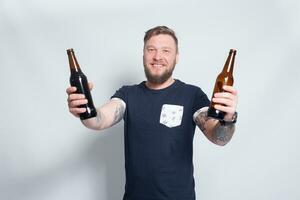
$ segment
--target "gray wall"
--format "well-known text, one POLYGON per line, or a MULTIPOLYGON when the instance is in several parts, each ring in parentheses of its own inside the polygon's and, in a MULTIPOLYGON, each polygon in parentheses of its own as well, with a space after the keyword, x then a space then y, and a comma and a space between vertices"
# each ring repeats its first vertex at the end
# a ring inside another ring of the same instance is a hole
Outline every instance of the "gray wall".
POLYGON ((97 106, 105 103, 116 90, 124 84, 133 84, 144 80, 142 61, 142 38, 146 30, 154 26, 164 24, 176 30, 180 44, 180 61, 176 68, 174 76, 186 82, 200 86, 210 97, 216 76, 220 71, 230 48, 235 48, 239 51, 236 58, 235 85, 239 92, 239 116, 236 133, 230 144, 224 147, 219 147, 211 144, 198 129, 194 141, 194 155, 196 190, 198 199, 214 200, 219 199, 267 200, 282 199, 296 200, 300 198, 299 186, 300 170, 299 131, 296 126, 299 119, 299 84, 300 72, 299 68, 300 36, 300 4, 298 0, 257 0, 247 1, 239 0, 217 1, 188 0, 184 1, 162 0, 143 1, 137 0, 121 1, 103 1, 87 0, 83 1, 59 0, 44 1, 32 0, 0 0, 0 64, 1 72, 0 87, 1 93, 0 114, 0 200, 51 200, 55 199, 120 200, 124 190, 123 122, 110 129, 100 132, 88 130, 68 112, 65 89, 68 85, 69 72, 66 52, 66 48, 74 48, 78 59, 89 80, 94 82, 93 98, 97 106))

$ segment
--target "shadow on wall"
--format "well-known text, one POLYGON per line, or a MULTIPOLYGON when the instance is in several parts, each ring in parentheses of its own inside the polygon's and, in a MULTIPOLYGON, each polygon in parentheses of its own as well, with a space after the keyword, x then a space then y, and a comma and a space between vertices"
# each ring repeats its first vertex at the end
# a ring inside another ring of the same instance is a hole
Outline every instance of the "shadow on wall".
POLYGON ((97 134, 89 144, 85 144, 86 149, 84 149, 75 155, 65 159, 64 161, 57 166, 51 166, 39 173, 25 177, 10 177, 8 181, 2 180, 7 183, 2 187, 0 194, 1 199, 17 200, 21 199, 25 200, 58 199, 63 199, 68 198, 77 199, 100 200, 98 199, 117 200, 121 200, 124 192, 125 177, 124 159, 123 122, 117 125, 100 133, 82 133, 85 134, 97 134), (82 180, 81 174, 89 179, 84 179, 84 184, 77 180, 82 180))
MULTIPOLYGON (((80 150, 76 150, 74 154, 68 157, 65 157, 63 161, 52 165, 42 169, 38 169, 38 164, 32 163, 32 169, 31 173, 22 172, 14 173, 14 169, 8 170, 9 174, 5 177, 1 177, 0 186, 0 199, 19 200, 33 200, 64 199, 83 200, 81 199, 94 200, 104 199, 111 200, 121 200, 124 193, 125 180, 124 149, 124 141, 123 122, 99 133, 88 133, 92 131, 87 129, 82 134, 89 138, 79 145, 80 150)), ((116 90, 122 86, 138 82, 137 78, 134 74, 132 68, 128 67, 128 74, 125 76, 118 74, 113 82, 115 87, 114 90, 116 90)))
MULTIPOLYGON (((105 179, 107 199, 110 200, 121 200, 123 196, 125 183, 125 174, 124 151, 124 142, 123 123, 115 126, 107 130, 103 136, 103 137, 97 139, 92 143, 87 152, 86 150, 87 155, 82 155, 87 157, 87 161, 92 169, 92 173, 94 174, 96 183, 95 186, 99 186, 99 180, 103 180, 103 175, 98 173, 104 165, 105 169, 105 179)), ((106 190, 99 188, 94 188, 93 192, 94 191, 100 192, 95 196, 97 200, 104 195, 101 192, 106 190)))

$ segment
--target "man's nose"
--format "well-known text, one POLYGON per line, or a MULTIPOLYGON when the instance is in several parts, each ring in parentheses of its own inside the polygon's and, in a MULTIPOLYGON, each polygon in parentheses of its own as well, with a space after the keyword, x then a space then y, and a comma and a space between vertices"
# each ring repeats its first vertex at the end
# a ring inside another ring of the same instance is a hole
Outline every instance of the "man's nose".
POLYGON ((156 51, 154 55, 154 59, 156 60, 160 60, 162 57, 162 56, 160 51, 156 51))

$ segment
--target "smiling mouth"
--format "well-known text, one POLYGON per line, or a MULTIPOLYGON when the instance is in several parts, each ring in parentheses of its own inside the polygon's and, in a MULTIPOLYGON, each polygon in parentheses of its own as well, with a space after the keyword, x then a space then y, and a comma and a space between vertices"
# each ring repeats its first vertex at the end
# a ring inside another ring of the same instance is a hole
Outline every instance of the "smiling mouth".
POLYGON ((155 63, 150 65, 156 68, 160 68, 164 66, 163 64, 157 64, 155 63))

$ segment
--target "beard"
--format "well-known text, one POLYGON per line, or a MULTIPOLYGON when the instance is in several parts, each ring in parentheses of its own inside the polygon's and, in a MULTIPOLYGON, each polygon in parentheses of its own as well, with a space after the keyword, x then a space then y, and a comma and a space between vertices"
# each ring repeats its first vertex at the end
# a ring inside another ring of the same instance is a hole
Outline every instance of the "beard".
POLYGON ((161 75, 153 75, 150 70, 146 65, 144 62, 144 69, 145 75, 148 81, 153 84, 161 84, 165 82, 171 77, 174 70, 176 63, 175 65, 175 60, 172 64, 172 67, 170 69, 166 69, 161 75))

